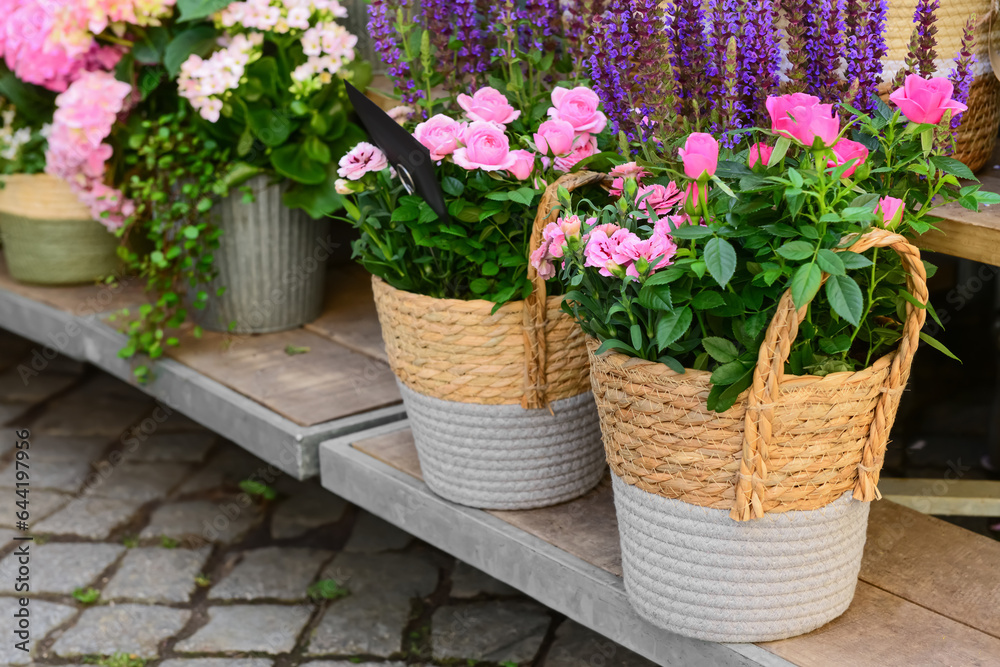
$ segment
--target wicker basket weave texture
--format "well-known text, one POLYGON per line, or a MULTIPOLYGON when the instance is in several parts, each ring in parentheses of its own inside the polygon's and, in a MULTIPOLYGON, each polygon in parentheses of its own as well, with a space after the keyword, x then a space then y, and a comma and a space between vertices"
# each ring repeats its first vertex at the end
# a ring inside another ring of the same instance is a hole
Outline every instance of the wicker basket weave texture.
MULTIPOLYGON (((784 376, 784 365, 806 309, 795 310, 790 293, 783 295, 760 350, 752 385, 727 412, 719 413, 706 409, 710 373, 691 370, 679 375, 662 364, 611 352, 596 356, 597 341, 587 342, 591 353, 591 378, 600 416, 607 458, 615 475, 648 492, 710 508, 731 508, 731 517, 739 521, 762 517, 764 513, 814 509, 827 505, 852 489, 856 499, 868 501, 880 497, 876 487, 889 433, 918 342, 926 311, 910 305, 899 348, 859 372, 832 373, 826 376, 784 376)), ((927 303, 926 277, 918 250, 899 235, 874 229, 856 241, 849 249, 860 253, 872 247, 890 247, 901 255, 908 272, 909 291, 922 303, 927 303)))
MULTIPOLYGON (((545 284, 529 266, 534 291, 527 300, 507 303, 493 313, 494 303, 487 301, 436 298, 396 289, 378 278, 373 278, 373 290, 391 369, 408 387, 424 395, 456 402, 487 404, 518 404, 526 408, 545 407, 549 402, 579 395, 590 390, 589 369, 585 338, 576 321, 561 311, 561 297, 545 295, 545 284)), ((531 249, 537 248, 545 225, 556 218, 557 187, 575 188, 603 181, 605 175, 583 172, 562 177, 543 194, 532 230, 531 249)))

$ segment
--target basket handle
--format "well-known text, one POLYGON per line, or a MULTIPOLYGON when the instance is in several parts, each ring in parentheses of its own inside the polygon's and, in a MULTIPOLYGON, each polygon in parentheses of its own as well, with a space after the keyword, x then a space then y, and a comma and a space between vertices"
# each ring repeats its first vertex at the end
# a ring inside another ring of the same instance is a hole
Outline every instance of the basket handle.
MULTIPOLYGON (((527 409, 547 407, 546 386, 546 341, 545 330, 547 315, 547 298, 545 280, 539 277, 536 270, 529 261, 527 276, 532 284, 532 290, 525 301, 523 309, 523 327, 525 358, 524 390, 521 405, 527 409)), ((544 227, 558 218, 558 192, 560 185, 570 191, 577 188, 601 182, 608 178, 606 174, 586 171, 566 174, 547 186, 541 198, 533 224, 529 241, 529 257, 541 244, 544 227)))
MULTIPOLYGON (((764 480, 767 476, 768 449, 771 439, 775 403, 778 399, 785 364, 800 323, 806 314, 808 304, 796 309, 789 289, 783 294, 760 349, 748 398, 740 469, 735 484, 735 501, 730 513, 731 518, 740 522, 764 516, 762 500, 765 494, 764 480)), ((865 443, 853 495, 857 500, 868 501, 880 498, 877 485, 890 427, 898 407, 900 396, 908 378, 912 360, 919 343, 919 334, 926 317, 926 310, 907 303, 907 316, 899 346, 881 391, 870 430, 865 443)), ((900 255, 907 270, 907 287, 918 302, 927 304, 926 271, 921 261, 919 250, 899 234, 876 228, 857 238, 847 250, 860 253, 875 247, 890 247, 900 255)), ((824 273, 821 280, 824 284, 829 276, 824 273)))

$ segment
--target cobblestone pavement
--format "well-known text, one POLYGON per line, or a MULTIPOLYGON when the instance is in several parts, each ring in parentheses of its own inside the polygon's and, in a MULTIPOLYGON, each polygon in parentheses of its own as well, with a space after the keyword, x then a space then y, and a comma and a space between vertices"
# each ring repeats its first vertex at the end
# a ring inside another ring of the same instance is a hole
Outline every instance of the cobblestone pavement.
POLYGON ((560 667, 644 667, 652 664, 322 489, 315 481, 298 482, 179 415, 170 415, 141 392, 101 372, 62 358, 39 360, 28 342, 0 332, 0 503, 0 664, 196 667, 347 667, 351 665, 453 665, 560 667), (16 537, 14 430, 30 428, 30 550, 30 656, 13 647, 14 613, 18 610, 16 537), (268 480, 266 488, 247 486, 247 479, 268 480), (26 377, 17 367, 43 369, 26 377))

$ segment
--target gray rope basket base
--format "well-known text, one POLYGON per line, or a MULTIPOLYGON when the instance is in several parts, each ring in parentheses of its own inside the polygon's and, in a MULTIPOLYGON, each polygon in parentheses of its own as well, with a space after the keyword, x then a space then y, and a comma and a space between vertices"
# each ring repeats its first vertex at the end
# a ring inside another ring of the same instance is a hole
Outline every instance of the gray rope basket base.
POLYGON ((866 534, 869 503, 853 500, 850 491, 822 509, 773 513, 747 523, 730 520, 728 510, 706 508, 645 492, 613 475, 612 482, 621 541, 625 587, 631 604, 641 616, 658 627, 689 637, 710 641, 747 643, 775 640, 806 633, 843 614, 854 596, 866 534))
POLYGON ((596 486, 607 471, 595 404, 591 392, 552 402, 552 414, 546 409, 527 410, 518 405, 486 405, 448 401, 420 394, 398 382, 415 441, 424 479, 435 493, 453 502, 482 509, 519 510, 549 506, 579 497, 596 486))

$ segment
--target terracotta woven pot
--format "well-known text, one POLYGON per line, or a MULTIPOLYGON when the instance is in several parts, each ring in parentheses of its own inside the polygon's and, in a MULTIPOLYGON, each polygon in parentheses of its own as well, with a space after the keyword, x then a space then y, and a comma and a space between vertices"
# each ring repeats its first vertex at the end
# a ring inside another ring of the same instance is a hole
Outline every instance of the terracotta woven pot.
MULTIPOLYGON (((861 371, 832 373, 824 377, 784 375, 784 365, 806 309, 795 310, 790 292, 783 296, 761 347, 752 386, 723 414, 708 410, 709 372, 689 370, 680 375, 661 364, 610 352, 596 357, 597 341, 589 341, 592 381, 601 421, 607 458, 612 470, 622 542, 625 580, 634 607, 653 623, 682 634, 715 641, 754 642, 790 636, 814 629, 845 611, 853 594, 863 546, 868 502, 880 497, 876 487, 889 433, 909 372, 926 311, 910 305, 899 348, 861 371)), ((913 296, 923 304, 927 301, 925 274, 918 250, 899 235, 873 229, 849 248, 858 253, 874 247, 890 247, 902 256, 913 296)))
MULTIPOLYGON (((968 106, 957 132, 957 144, 954 156, 975 171, 986 165, 992 155, 1000 127, 1000 84, 993 71, 989 55, 991 37, 989 19, 992 15, 991 0, 941 0, 935 24, 938 58, 935 63, 938 76, 946 76, 953 66, 953 60, 960 50, 963 30, 968 20, 974 13, 979 21, 976 33, 976 61, 974 65, 975 78, 970 90, 968 106)), ((917 0, 888 3, 886 30, 887 55, 884 62, 885 76, 891 81, 898 69, 903 66, 914 25, 913 20, 917 0)), ((883 92, 889 93, 890 84, 883 85, 883 92)))
POLYGON ((44 285, 68 285, 94 282, 115 273, 120 267, 116 252, 119 241, 105 226, 92 218, 89 209, 81 204, 65 182, 48 174, 20 174, 2 177, 4 186, 0 191, 0 230, 7 266, 13 278, 21 282, 44 285))
MULTIPOLYGON (((599 427, 591 393, 585 339, 577 324, 560 310, 561 297, 546 297, 544 282, 530 269, 534 289, 529 299, 505 304, 493 313, 494 303, 483 300, 440 299, 397 290, 376 277, 372 283, 390 365, 398 377, 425 478, 430 488, 443 497, 468 506, 495 509, 524 509, 545 506, 575 498, 593 488, 606 473, 599 427)), ((559 184, 570 189, 602 180, 602 174, 576 174, 564 176, 544 194, 534 224, 531 247, 537 247, 545 224, 554 218, 559 184)))

